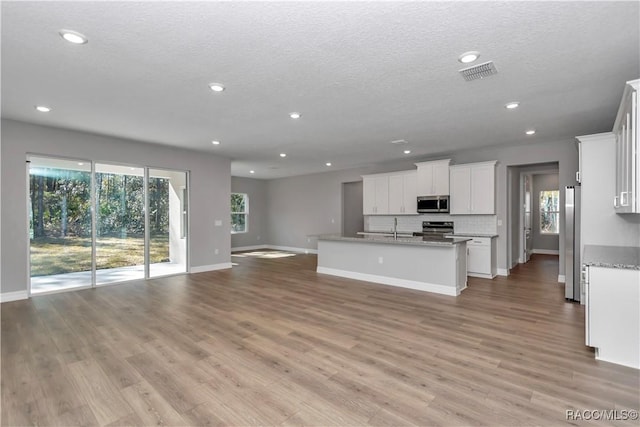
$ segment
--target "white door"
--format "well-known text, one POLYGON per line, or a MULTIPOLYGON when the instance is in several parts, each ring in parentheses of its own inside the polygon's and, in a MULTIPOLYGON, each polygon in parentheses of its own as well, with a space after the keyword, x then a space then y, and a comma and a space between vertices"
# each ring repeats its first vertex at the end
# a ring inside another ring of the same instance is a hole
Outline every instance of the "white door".
POLYGON ((531 209, 532 203, 531 180, 529 175, 523 175, 523 193, 524 197, 523 212, 523 235, 524 247, 523 260, 525 263, 529 261, 532 249, 532 214, 531 209))

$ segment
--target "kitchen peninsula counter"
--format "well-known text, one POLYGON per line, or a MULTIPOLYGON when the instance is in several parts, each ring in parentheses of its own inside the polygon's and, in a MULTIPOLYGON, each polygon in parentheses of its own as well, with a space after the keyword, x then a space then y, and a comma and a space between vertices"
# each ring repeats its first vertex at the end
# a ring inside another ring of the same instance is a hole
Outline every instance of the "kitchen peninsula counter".
POLYGON ((317 236, 318 242, 318 273, 326 274, 394 286, 401 287, 454 296, 458 296, 467 285, 467 254, 466 243, 470 238, 397 237, 366 235, 342 235, 330 234, 317 236))

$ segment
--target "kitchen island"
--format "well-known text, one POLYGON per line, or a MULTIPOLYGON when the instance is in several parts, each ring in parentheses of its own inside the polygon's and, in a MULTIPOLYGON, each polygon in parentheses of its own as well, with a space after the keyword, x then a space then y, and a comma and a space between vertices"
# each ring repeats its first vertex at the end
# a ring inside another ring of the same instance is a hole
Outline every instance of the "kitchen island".
POLYGON ((369 235, 322 235, 318 237, 318 261, 317 272, 343 277, 453 296, 457 296, 467 286, 467 256, 466 243, 470 238, 397 237, 369 235))

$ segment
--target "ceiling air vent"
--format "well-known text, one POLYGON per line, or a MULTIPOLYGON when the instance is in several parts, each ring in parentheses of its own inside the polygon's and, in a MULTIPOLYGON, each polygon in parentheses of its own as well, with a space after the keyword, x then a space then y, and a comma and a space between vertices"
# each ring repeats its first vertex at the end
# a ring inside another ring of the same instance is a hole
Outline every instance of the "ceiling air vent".
POLYGON ((498 73, 493 62, 489 60, 489 62, 484 63, 463 69, 459 70, 459 71, 462 76, 466 81, 470 81, 487 77, 498 73))

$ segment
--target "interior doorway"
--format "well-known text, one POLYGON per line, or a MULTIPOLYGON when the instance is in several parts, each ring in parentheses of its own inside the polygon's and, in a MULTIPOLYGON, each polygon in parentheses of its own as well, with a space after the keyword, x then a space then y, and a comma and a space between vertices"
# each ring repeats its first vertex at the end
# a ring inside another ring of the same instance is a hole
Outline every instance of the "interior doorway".
POLYGON ((363 198, 363 184, 362 180, 357 182, 353 182, 343 183, 342 200, 342 233, 345 235, 355 235, 357 232, 364 231, 363 198))

